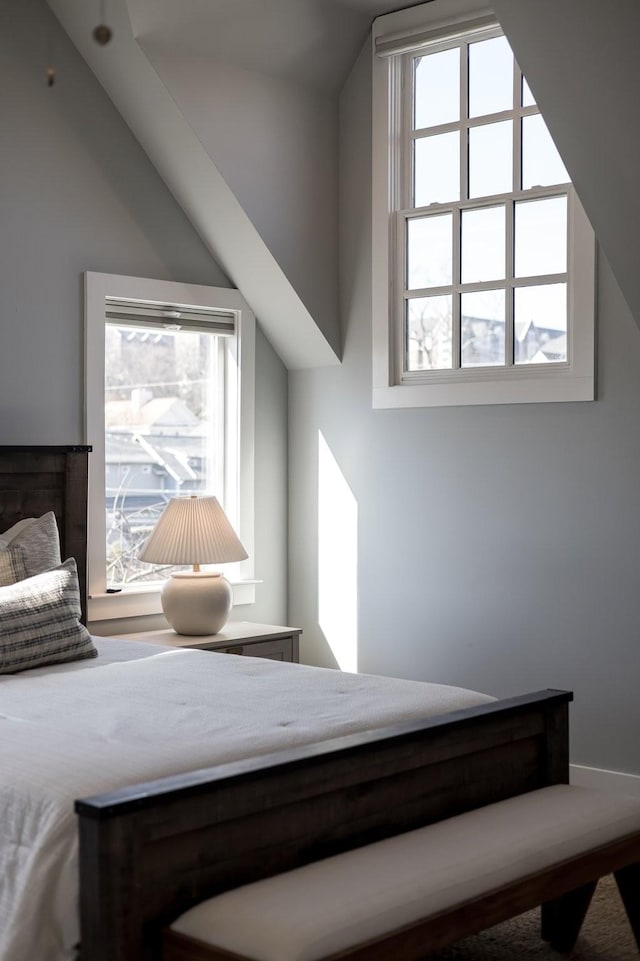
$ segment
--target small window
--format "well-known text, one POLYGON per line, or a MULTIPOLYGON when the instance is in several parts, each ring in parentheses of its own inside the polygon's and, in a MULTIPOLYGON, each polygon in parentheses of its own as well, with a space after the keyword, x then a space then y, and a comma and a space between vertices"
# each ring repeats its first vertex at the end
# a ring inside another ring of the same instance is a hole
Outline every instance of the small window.
POLYGON ((180 494, 215 493, 249 553, 248 561, 224 567, 234 586, 235 604, 253 601, 252 530, 253 359, 253 317, 237 291, 87 274, 87 440, 95 446, 91 464, 89 571, 90 620, 159 612, 159 588, 172 570, 140 562, 139 551, 170 498, 180 494))
POLYGON ((444 0, 378 19, 374 28, 374 407, 594 399, 594 237, 560 156, 507 41, 496 22, 487 16, 470 24, 435 24, 434 17, 446 13, 444 0), (402 34, 401 24, 413 25, 402 34))

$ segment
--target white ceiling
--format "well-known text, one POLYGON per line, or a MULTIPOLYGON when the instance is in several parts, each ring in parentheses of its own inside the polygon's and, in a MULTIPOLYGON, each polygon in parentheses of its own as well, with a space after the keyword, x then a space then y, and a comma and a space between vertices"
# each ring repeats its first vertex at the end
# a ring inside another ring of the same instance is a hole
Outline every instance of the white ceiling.
POLYGON ((371 23, 375 16, 415 3, 399 0, 130 0, 129 7, 134 35, 140 40, 146 39, 199 56, 216 56, 250 70, 334 92, 341 88, 366 38, 371 23))

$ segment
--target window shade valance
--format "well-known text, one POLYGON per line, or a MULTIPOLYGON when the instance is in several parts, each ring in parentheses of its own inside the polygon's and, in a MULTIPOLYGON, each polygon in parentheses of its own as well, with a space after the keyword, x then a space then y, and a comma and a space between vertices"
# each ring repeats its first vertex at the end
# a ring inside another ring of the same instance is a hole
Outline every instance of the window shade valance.
POLYGON ((235 335, 236 321, 234 313, 203 307, 146 303, 106 298, 106 321, 132 327, 174 330, 212 333, 229 336, 235 335))
POLYGON ((375 51, 378 56, 385 57, 397 55, 435 43, 441 40, 451 40, 475 30, 490 29, 497 27, 498 22, 493 14, 488 13, 473 19, 466 19, 457 23, 453 21, 439 24, 433 28, 421 29, 388 35, 382 35, 375 38, 375 51))

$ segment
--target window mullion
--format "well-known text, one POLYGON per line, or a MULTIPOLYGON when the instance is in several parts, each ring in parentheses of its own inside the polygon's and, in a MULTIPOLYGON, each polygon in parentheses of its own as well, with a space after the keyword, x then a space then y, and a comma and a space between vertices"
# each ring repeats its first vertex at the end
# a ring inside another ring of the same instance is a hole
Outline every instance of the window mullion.
POLYGON ((479 209, 485 207, 493 207, 512 200, 518 201, 527 200, 545 199, 567 195, 567 187, 565 183, 560 185, 545 185, 528 188, 527 190, 490 195, 477 198, 441 203, 435 202, 424 207, 404 208, 399 212, 403 214, 410 213, 416 215, 428 215, 447 212, 458 205, 461 209, 479 209))
MULTIPOLYGON (((514 264, 515 224, 515 206, 514 199, 507 200, 505 221, 506 229, 506 242, 505 246, 506 260, 505 273, 507 280, 505 295, 505 367, 513 367, 515 362, 514 294, 513 289, 514 264)), ((512 187, 513 195, 521 190, 522 180, 521 172, 522 140, 522 125, 520 112, 521 90, 521 72, 514 58, 513 63, 513 89, 512 93, 513 107, 513 131, 512 142, 513 146, 512 165, 512 187)))
POLYGON ((567 283, 568 279, 568 272, 554 274, 544 274, 519 277, 513 279, 512 284, 515 290, 519 287, 527 287, 544 285, 562 283, 567 283))
POLYGON ((514 59, 514 117, 513 121, 514 125, 513 136, 513 193, 522 190, 522 116, 519 109, 519 89, 521 89, 521 73, 514 59))
POLYGON ((468 200, 468 125, 467 121, 468 115, 468 44, 462 43, 460 50, 460 141, 459 145, 460 153, 460 201, 468 200))
MULTIPOLYGON (((410 53, 390 63, 388 95, 390 124, 396 135, 389 141, 388 168, 389 209, 399 211, 409 209, 413 202, 413 147, 411 132, 414 58, 410 53)), ((390 218, 390 242, 388 267, 390 279, 389 290, 389 308, 393 315, 402 318, 401 322, 392 326, 389 332, 388 348, 389 352, 388 364, 390 376, 395 380, 401 377, 405 364, 403 343, 405 324, 405 298, 407 250, 406 218, 399 213, 390 218), (401 255, 395 257, 393 251, 399 251, 401 255)))
POLYGON ((398 216, 395 220, 397 233, 402 231, 403 241, 396 247, 401 253, 396 266, 396 282, 399 295, 396 299, 399 306, 401 322, 393 325, 394 342, 393 347, 395 358, 395 369, 399 377, 408 369, 408 354, 407 350, 408 338, 408 308, 409 294, 407 282, 408 266, 408 219, 403 216, 398 216))
MULTIPOLYGON (((411 55, 401 58, 401 71, 398 77, 396 96, 396 100, 401 119, 401 143, 405 145, 402 158, 403 162, 400 175, 401 181, 399 187, 403 209, 411 209, 415 202, 415 142, 412 135, 415 76, 415 58, 411 55)), ((395 325, 395 335, 392 347, 394 355, 393 365, 397 377, 401 378, 408 366, 408 300, 405 294, 408 283, 408 226, 406 217, 397 217, 395 221, 395 228, 398 233, 396 249, 402 250, 402 254, 396 274, 396 280, 398 295, 395 299, 399 307, 401 322, 395 325)))
MULTIPOLYGON (((461 276, 461 240, 462 218, 460 205, 453 212, 453 280, 452 303, 452 329, 453 333, 452 366, 455 371, 461 369, 462 337, 461 296, 460 292, 461 276)), ((460 199, 461 203, 468 199, 468 115, 468 44, 463 42, 460 46, 460 102, 459 106, 460 116, 459 131, 460 199)))
POLYGON ((506 239, 505 250, 506 256, 505 273, 506 279, 505 304, 505 365, 511 368, 514 364, 514 346, 515 342, 514 319, 514 296, 513 289, 514 267, 514 229, 515 205, 513 200, 508 200, 506 206, 505 216, 506 232, 506 239))
POLYGON ((452 330, 453 334, 452 357, 452 366, 454 370, 460 369, 461 365, 461 299, 460 294, 461 270, 461 210, 457 208, 453 212, 453 276, 452 305, 452 330))
POLYGON ((396 88, 396 108, 401 118, 401 142, 404 146, 402 150, 399 191, 400 191, 401 206, 408 208, 415 204, 414 192, 415 160, 415 142, 412 136, 415 74, 415 61, 413 57, 403 58, 396 88))

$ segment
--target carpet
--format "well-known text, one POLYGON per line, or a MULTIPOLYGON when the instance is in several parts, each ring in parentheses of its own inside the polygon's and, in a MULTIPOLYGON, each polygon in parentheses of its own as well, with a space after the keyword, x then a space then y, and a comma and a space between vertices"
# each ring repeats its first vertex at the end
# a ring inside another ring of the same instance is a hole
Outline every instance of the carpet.
POLYGON ((612 877, 606 877, 599 882, 581 930, 576 946, 570 954, 560 954, 552 950, 540 937, 540 917, 539 908, 489 929, 481 934, 467 938, 453 946, 434 955, 429 955, 428 961, 551 961, 559 959, 574 961, 639 961, 638 949, 616 886, 612 877))

